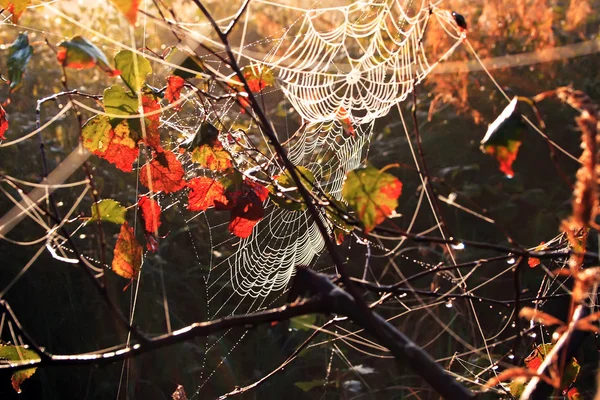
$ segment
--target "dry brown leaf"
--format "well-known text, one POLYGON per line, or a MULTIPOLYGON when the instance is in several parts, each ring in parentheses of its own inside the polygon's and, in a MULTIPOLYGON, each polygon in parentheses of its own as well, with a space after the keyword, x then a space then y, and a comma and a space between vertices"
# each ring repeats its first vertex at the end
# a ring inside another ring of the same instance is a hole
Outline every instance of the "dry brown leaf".
POLYGON ((578 321, 575 325, 575 329, 583 331, 587 331, 595 333, 600 333, 600 328, 592 324, 592 323, 585 319, 578 321))
POLYGON ((557 325, 563 325, 563 322, 557 318, 551 315, 536 309, 528 307, 523 307, 519 313, 520 317, 548 326, 557 325))
POLYGON ((491 378, 483 387, 489 388, 493 387, 504 381, 510 380, 518 378, 531 378, 538 377, 550 385, 554 387, 552 380, 547 376, 543 375, 539 375, 534 371, 527 368, 520 367, 516 367, 505 370, 500 373, 495 377, 491 378))

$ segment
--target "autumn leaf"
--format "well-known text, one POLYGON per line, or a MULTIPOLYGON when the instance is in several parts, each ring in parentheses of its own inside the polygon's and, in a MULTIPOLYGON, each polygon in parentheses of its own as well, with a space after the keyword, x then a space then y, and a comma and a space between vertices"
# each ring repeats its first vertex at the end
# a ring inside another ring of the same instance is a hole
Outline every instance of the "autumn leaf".
POLYGON ((114 56, 115 64, 115 68, 121 72, 120 76, 134 94, 138 92, 142 88, 145 83, 147 75, 152 74, 152 68, 148 60, 143 56, 139 54, 136 54, 129 50, 121 50, 114 56))
POLYGON ((124 15, 131 25, 135 25, 137 18, 138 9, 141 2, 141 0, 110 0, 113 5, 124 15))
POLYGON ((173 68, 171 71, 171 75, 179 76, 184 79, 190 79, 200 77, 205 70, 204 61, 196 55, 188 56, 185 52, 175 49, 171 54, 168 61, 175 65, 178 65, 182 68, 173 68), (181 69, 185 68, 186 70, 181 69))
POLYGON ((211 207, 215 207, 215 201, 223 203, 227 203, 227 199, 225 196, 225 188, 220 182, 208 177, 199 177, 190 180, 187 185, 190 189, 188 196, 188 209, 192 211, 204 211, 211 207))
POLYGON ((192 152, 192 161, 200 164, 204 168, 208 169, 215 172, 221 172, 233 167, 230 155, 227 151, 225 151, 220 141, 216 140, 213 145, 205 144, 198 147, 192 152))
POLYGON ((511 178, 515 175, 512 166, 513 162, 515 161, 522 142, 522 135, 525 126, 520 113, 517 109, 518 98, 516 96, 494 122, 490 124, 480 147, 483 152, 495 157, 499 163, 499 168, 507 177, 511 178))
POLYGON ((88 224, 96 221, 100 220, 104 222, 110 222, 116 224, 121 224, 125 223, 126 208, 124 207, 118 202, 112 199, 103 199, 96 203, 92 204, 91 208, 91 212, 92 216, 87 222, 88 224))
POLYGON ((138 114, 139 102, 137 95, 135 95, 129 92, 121 85, 113 85, 103 91, 103 102, 106 113, 121 116, 128 116, 134 114, 138 114))
POLYGON ((266 87, 274 85, 275 79, 272 70, 266 66, 257 64, 249 65, 242 68, 242 72, 244 77, 247 82, 250 89, 253 93, 258 93, 262 91, 266 87))
POLYGON ((140 182, 154 192, 160 192, 171 193, 176 192, 184 188, 186 184, 184 177, 185 172, 181 163, 177 158, 176 154, 170 151, 157 151, 152 161, 141 168, 140 175, 140 182))
POLYGON ((244 196, 240 197, 231 211, 231 215, 230 222, 227 229, 233 234, 241 238, 246 238, 250 236, 254 227, 264 216, 264 209, 261 201, 252 191, 250 193, 244 196))
POLYGON ((150 234, 157 234, 158 229, 161 225, 161 210, 160 206, 157 201, 153 199, 146 196, 140 196, 138 202, 138 206, 140 209, 146 232, 150 234))
POLYGON ((134 234, 133 228, 129 226, 126 221, 122 226, 116 243, 112 265, 113 272, 127 279, 134 279, 137 275, 141 266, 142 260, 142 247, 137 241, 134 234))
POLYGON ((23 33, 18 35, 17 39, 13 42, 9 48, 7 63, 8 75, 10 83, 9 88, 12 93, 15 90, 20 86, 22 77, 25 70, 33 54, 33 47, 29 45, 29 42, 27 34, 23 33))
POLYGON ((71 40, 60 42, 57 54, 57 60, 62 66, 67 68, 84 69, 90 68, 97 66, 110 76, 116 76, 120 74, 120 71, 113 69, 110 65, 105 55, 97 46, 80 36, 74 36, 71 40))
MULTIPOLYGON (((40 357, 36 352, 23 346, 19 346, 0 344, 0 364, 3 364, 2 360, 13 361, 27 360, 28 361, 39 361, 40 357)), ((17 393, 21 393, 20 385, 27 379, 31 377, 35 373, 37 368, 28 368, 30 369, 25 369, 14 372, 11 378, 12 387, 17 393)))
POLYGON ((86 122, 82 129, 83 146, 96 155, 108 161, 124 172, 128 172, 132 171, 132 165, 136 160, 139 154, 137 143, 131 136, 129 126, 125 120, 121 121, 113 130, 109 117, 102 115, 97 115, 86 122))
MULTIPOLYGON (((528 259, 528 264, 530 268, 534 268, 541 264, 540 258, 530 257, 528 259)), ((544 250, 547 246, 546 247, 545 242, 541 242, 534 250, 535 252, 544 250)))
MULTIPOLYGON (((165 98, 170 102, 168 103, 173 103, 180 99, 181 92, 184 86, 185 80, 181 77, 176 75, 172 75, 167 78, 167 87, 165 93, 165 98)), ((179 104, 174 107, 176 111, 181 109, 181 104, 179 104)))
MULTIPOLYGON (((278 188, 273 187, 270 191, 270 195, 271 201, 278 206, 285 209, 295 211, 304 210, 306 209, 306 205, 301 195, 295 182, 287 169, 283 174, 276 178, 278 188)), ((313 173, 303 166, 296 167, 296 171, 304 187, 310 192, 314 184, 315 179, 313 173)))
POLYGON ((12 14, 12 21, 15 25, 22 14, 32 2, 31 0, 0 0, 0 8, 7 10, 12 14))
POLYGON ((206 121, 202 121, 195 135, 190 144, 190 149, 194 149, 201 146, 205 144, 213 145, 218 140, 219 130, 213 125, 206 121))
POLYGON ((263 186, 259 184, 251 182, 244 182, 241 192, 235 192, 229 200, 232 204, 231 209, 230 222, 227 229, 233 234, 241 238, 246 238, 250 236, 254 227, 264 216, 263 202, 268 196, 268 190, 263 186))
POLYGON ((566 394, 568 400, 581 400, 582 398, 577 388, 573 387, 569 389, 566 394))
POLYGON ((183 386, 182 385, 178 385, 176 389, 171 396, 172 400, 186 400, 188 399, 185 391, 183 386))
POLYGON ((358 169, 352 171, 347 174, 342 190, 342 196, 356 212, 359 219, 365 227, 365 233, 369 233, 374 228, 394 212, 398 204, 397 200, 401 193, 402 185, 400 181, 392 175, 378 169, 372 166, 367 166, 366 168, 358 169))
MULTIPOLYGON (((546 344, 541 344, 536 347, 524 361, 526 365, 530 370, 537 371, 545 358, 550 352, 554 346, 554 344, 548 343, 546 344)), ((580 366, 575 358, 572 357, 569 363, 567 363, 562 377, 561 388, 565 389, 572 385, 576 380, 580 371, 580 366)))
POLYGON ((521 317, 547 326, 558 325, 563 325, 563 322, 557 318, 547 313, 543 312, 538 309, 528 307, 524 307, 520 310, 519 315, 521 317))
POLYGON ((143 140, 148 146, 157 151, 160 149, 160 134, 159 130, 160 124, 161 107, 155 97, 150 95, 142 95, 142 105, 144 114, 150 114, 145 116, 145 124, 146 128, 145 130, 146 136, 143 140))
POLYGON ((351 114, 343 107, 339 107, 336 112, 336 117, 340 122, 342 126, 343 131, 348 135, 353 137, 357 136, 352 123, 351 114))
POLYGON ((3 107, 0 104, 0 140, 6 140, 6 138, 4 135, 7 130, 8 130, 9 126, 6 116, 6 113, 3 107))

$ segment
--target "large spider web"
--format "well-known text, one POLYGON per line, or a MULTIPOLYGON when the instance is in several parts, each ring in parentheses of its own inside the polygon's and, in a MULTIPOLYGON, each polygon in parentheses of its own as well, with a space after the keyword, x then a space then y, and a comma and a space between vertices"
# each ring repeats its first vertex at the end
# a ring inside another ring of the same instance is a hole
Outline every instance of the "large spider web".
MULTIPOLYGON (((340 201, 345 174, 365 163, 376 129, 376 120, 396 110, 402 111, 400 105, 441 61, 446 60, 461 43, 465 36, 442 1, 377 0, 329 4, 318 2, 304 8, 281 3, 259 0, 251 3, 241 24, 246 24, 255 7, 289 11, 292 21, 275 36, 245 43, 245 30, 235 51, 242 63, 260 64, 273 69, 277 81, 276 89, 261 96, 283 96, 304 122, 296 133, 278 130, 292 163, 310 170, 315 178, 315 190, 340 201), (446 32, 451 44, 439 54, 431 55, 424 40, 426 31, 433 23, 446 32)), ((184 218, 190 228, 202 221, 206 228, 202 235, 211 246, 210 258, 197 257, 197 261, 208 269, 205 282, 208 318, 257 311, 281 302, 297 265, 317 265, 325 243, 308 212, 282 209, 268 201, 265 205, 265 218, 255 227, 251 236, 241 240, 227 234, 225 223, 208 212, 184 218)), ((485 382, 480 377, 495 371, 499 362, 490 352, 487 342, 508 340, 506 330, 511 328, 512 316, 505 313, 500 327, 491 334, 482 330, 478 316, 484 312, 471 306, 482 346, 470 345, 453 331, 449 323, 436 319, 442 330, 469 349, 438 361, 456 360, 465 370, 456 376, 477 386, 485 382), (469 362, 471 354, 483 355, 488 361, 482 365, 469 362)), ((230 100, 214 108, 188 95, 183 113, 164 113, 162 125, 170 130, 173 143, 189 142, 203 121, 219 123, 227 116, 230 125, 243 119, 235 102, 230 100)), ((18 198, 9 190, 2 191, 13 203, 25 205, 28 218, 40 226, 45 233, 35 240, 14 240, 2 234, 2 239, 29 246, 42 245, 17 278, 26 272, 44 250, 49 250, 57 260, 73 264, 74 259, 57 227, 48 224, 41 209, 26 196, 18 198)), ((436 268, 433 260, 422 260, 409 248, 377 239, 349 244, 367 248, 367 265, 372 253, 389 259, 398 276, 404 278, 400 262, 406 262, 423 270, 436 268)), ((206 384, 246 335, 228 331, 216 339, 207 340, 203 376, 206 384), (225 337, 235 343, 220 362, 210 363, 207 354, 225 337)), ((366 353, 373 352, 379 357, 390 356, 382 349, 373 349, 371 342, 358 331, 330 332, 332 339, 326 342, 334 347, 325 373, 328 380, 334 356, 351 366, 338 346, 342 343, 366 353)), ((236 161, 246 172, 264 168, 272 177, 284 171, 259 131, 249 139, 243 134, 238 140, 248 140, 248 145, 264 150, 262 157, 242 158, 236 161)), ((472 286, 466 282, 475 269, 464 276, 452 273, 446 274, 446 293, 472 293, 512 272, 514 260, 509 254, 496 275, 472 286)), ((50 2, 39 7, 100 40, 105 40, 115 32, 103 32, 99 22, 84 25, 77 20, 73 11, 50 2)), ((430 310, 440 306, 452 307, 453 303, 416 297, 390 306, 398 311, 394 319, 425 309, 435 319, 430 310)), ((196 40, 217 45, 206 22, 178 21, 180 30, 196 40)), ((55 190, 83 187, 62 223, 66 223, 90 189, 85 181, 53 184, 55 190)), ((185 197, 159 196, 162 205, 185 213, 185 197)), ((562 281, 545 279, 538 293, 543 296, 562 291, 562 281)), ((426 192, 421 189, 414 216, 428 203, 426 192)), ((115 41, 109 43, 116 48, 137 48, 132 34, 131 43, 115 41)), ((140 284, 138 280, 133 290, 131 320, 135 318, 136 300, 140 284)), ((99 260, 88 257, 89 264, 101 277, 103 269, 99 260)), ((229 73, 217 59, 205 60, 225 75, 229 73)), ((205 174, 188 162, 187 177, 205 174)), ((51 121, 58 120, 71 108, 71 103, 54 115, 51 121)), ((560 236, 547 243, 565 246, 565 239, 560 236)), ((218 20, 224 27, 233 19, 231 14, 218 20)), ((16 279, 2 291, 2 297, 10 290, 16 279)), ((160 67, 162 59, 154 58, 152 63, 160 67)), ((7 182, 22 183, 26 181, 10 178, 7 182)), ((322 270, 333 272, 331 266, 321 266, 322 270)), ((365 265, 365 275, 374 273, 365 265)), ((333 229, 325 214, 322 219, 333 229)), ((75 238, 83 224, 72 233, 75 238)), ((94 5, 100 10, 106 5, 94 5)))

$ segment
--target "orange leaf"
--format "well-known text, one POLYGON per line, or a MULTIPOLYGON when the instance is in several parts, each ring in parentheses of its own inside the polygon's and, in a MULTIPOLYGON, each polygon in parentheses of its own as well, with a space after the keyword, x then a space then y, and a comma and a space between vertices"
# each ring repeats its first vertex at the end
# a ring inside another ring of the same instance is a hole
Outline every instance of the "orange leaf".
POLYGON ((192 179, 187 183, 190 190, 188 197, 188 209, 192 211, 204 211, 209 208, 215 206, 215 201, 226 203, 227 199, 224 194, 225 188, 221 183, 208 177, 201 177, 192 179))
POLYGON ((117 140, 113 140, 115 137, 115 131, 110 130, 109 137, 110 142, 105 152, 96 151, 93 153, 115 165, 116 167, 125 172, 131 172, 133 162, 135 162, 138 157, 138 146, 131 147, 121 144, 117 140))
POLYGON ((124 15, 131 25, 135 25, 137 18, 138 9, 141 2, 141 0, 110 0, 114 5, 120 12, 124 14, 124 15))
MULTIPOLYGON (((531 257, 528 260, 528 266, 529 264, 530 268, 534 268, 541 264, 541 262, 539 258, 531 257)), ((535 251, 541 251, 547 248, 546 247, 545 242, 541 242, 534 250, 535 251)))
POLYGON ((245 66, 242 70, 243 75, 247 82, 250 89, 253 93, 258 93, 262 91, 265 87, 274 85, 274 77, 272 71, 268 67, 261 65, 253 65, 251 66, 245 66))
POLYGON ((142 258, 142 247, 137 241, 134 234, 133 228, 129 226, 126 221, 122 226, 116 243, 112 265, 113 272, 127 279, 134 279, 137 275, 141 266, 142 258))
POLYGON ((577 388, 573 387, 570 389, 569 389, 566 395, 567 395, 568 400, 580 400, 581 398, 581 396, 577 388))
MULTIPOLYGON (((181 92, 183 87, 184 87, 185 81, 181 76, 172 75, 167 78, 167 87, 165 93, 165 97, 170 103, 174 103, 176 101, 180 99, 181 92)), ((179 104, 174 107, 177 110, 181 109, 181 104, 179 104)))
POLYGON ((136 140, 132 138, 127 122, 123 121, 113 129, 110 124, 109 118, 105 116, 96 116, 87 121, 82 130, 83 146, 94 154, 112 163, 118 168, 126 172, 132 171, 132 165, 138 156, 138 148, 136 140))
POLYGON ((31 3, 31 0, 11 0, 9 1, 4 1, 0 2, 0 6, 4 8, 12 14, 12 22, 16 25, 18 21, 23 12, 24 12, 31 3))
POLYGON ((539 258, 531 257, 529 258, 528 259, 528 264, 530 268, 534 268, 538 266, 541 262, 539 258))
POLYGON ((6 118, 6 113, 3 107, 0 104, 0 140, 6 140, 4 134, 7 130, 9 126, 8 127, 8 122, 6 118))
POLYGON ((176 154, 170 151, 157 151, 152 161, 143 166, 140 172, 140 182, 154 192, 162 191, 166 193, 171 193, 176 192, 184 188, 187 185, 183 178, 185 173, 182 164, 177 158, 176 154))
POLYGON ((161 209, 157 201, 146 196, 141 196, 138 201, 138 206, 141 210, 142 219, 143 219, 146 232, 150 234, 156 234, 161 224, 160 215, 161 217, 161 209))

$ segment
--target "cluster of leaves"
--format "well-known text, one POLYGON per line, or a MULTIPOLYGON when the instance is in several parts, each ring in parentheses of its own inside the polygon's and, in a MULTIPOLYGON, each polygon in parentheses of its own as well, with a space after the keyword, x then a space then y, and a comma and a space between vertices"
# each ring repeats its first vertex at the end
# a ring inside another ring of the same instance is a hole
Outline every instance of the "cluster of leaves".
MULTIPOLYGON (((34 351, 25 347, 6 344, 0 344, 0 363, 15 361, 39 361, 40 359, 39 355, 34 351)), ((25 369, 19 370, 13 373, 11 379, 12 386, 17 393, 21 393, 21 385, 24 381, 32 376, 36 372, 36 368, 25 369)))
MULTIPOLYGON (((530 375, 535 375, 535 373, 546 357, 554 347, 554 344, 549 343, 538 345, 524 361, 527 370, 519 368, 508 370, 515 378, 510 384, 509 388, 511 393, 515 398, 519 398, 524 391, 530 375)), ((571 358, 571 360, 566 364, 559 387, 562 393, 570 400, 578 400, 581 398, 577 388, 573 386, 580 372, 580 366, 575 358, 571 358)))
MULTIPOLYGON (((160 193, 169 194, 187 191, 188 210, 199 213, 210 208, 230 213, 229 232, 241 238, 247 238, 264 215, 263 204, 269 197, 276 206, 292 211, 306 210, 306 205, 289 171, 283 171, 266 186, 247 178, 235 169, 231 155, 223 146, 223 140, 236 142, 230 135, 224 134, 207 121, 203 123, 189 146, 172 149, 163 148, 160 135, 160 118, 164 108, 161 104, 163 98, 178 112, 183 104, 182 94, 187 79, 195 77, 187 72, 174 69, 166 79, 166 88, 159 90, 147 84, 145 79, 154 73, 150 63, 143 55, 129 50, 122 50, 115 55, 112 65, 100 49, 81 35, 59 43, 56 58, 61 67, 79 69, 98 68, 111 77, 120 77, 123 84, 116 83, 105 89, 102 98, 103 113, 90 118, 81 129, 82 144, 87 150, 110 163, 123 172, 132 172, 143 147, 147 148, 152 158, 139 169, 140 183, 149 189, 150 195, 140 197, 137 204, 143 221, 147 250, 157 251, 161 216, 161 208, 156 195, 160 193), (188 159, 207 172, 205 176, 187 177, 181 159, 188 159)), ((371 166, 348 173, 343 192, 344 198, 368 233, 395 211, 402 185, 395 177, 371 166)), ((126 209, 115 200, 105 199, 93 204, 88 223, 101 221, 122 225, 115 245, 112 269, 116 274, 131 280, 137 276, 142 262, 143 248, 136 238, 134 227, 125 220, 126 209)), ((22 33, 11 46, 8 61, 11 91, 17 89, 33 52, 26 35, 22 33)), ((275 82, 272 70, 260 65, 248 65, 241 70, 251 92, 259 93, 275 82)), ((348 212, 343 203, 332 200, 328 215, 336 227, 336 233, 341 237, 352 229, 338 214, 348 212)), ((235 76, 227 85, 235 92, 243 110, 250 105, 239 79, 235 76)), ((299 166, 295 172, 300 176, 302 185, 310 192, 313 188, 316 179, 308 169, 299 166)), ((137 9, 134 1, 114 1, 116 5, 133 24, 136 20, 128 17, 137 9)), ((340 110, 340 117, 349 135, 356 135, 346 110, 340 110)), ((0 108, 0 139, 8 126, 4 110, 0 108)), ((184 62, 192 63, 195 70, 203 67, 189 58, 184 62)))

